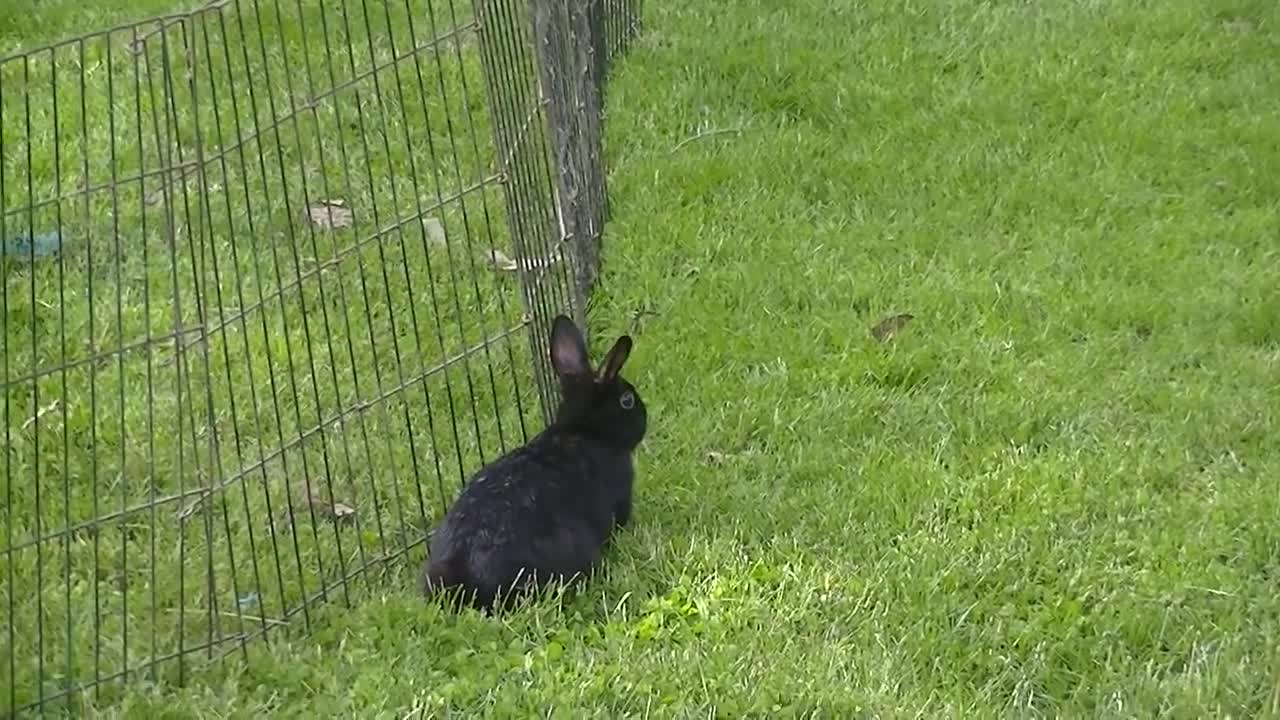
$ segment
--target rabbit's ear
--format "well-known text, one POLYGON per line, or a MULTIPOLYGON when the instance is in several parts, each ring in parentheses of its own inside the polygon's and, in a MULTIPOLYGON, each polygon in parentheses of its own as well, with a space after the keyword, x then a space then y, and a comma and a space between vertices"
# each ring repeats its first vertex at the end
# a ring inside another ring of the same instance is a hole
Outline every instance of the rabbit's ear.
POLYGON ((570 319, 561 314, 553 321, 550 352, 551 362, 558 375, 562 378, 567 377, 589 375, 591 371, 587 353, 582 335, 570 319))
POLYGON ((628 357, 632 347, 632 339, 628 336, 624 335, 617 340, 606 357, 600 371, 600 380, 605 383, 612 382, 617 376, 628 357))

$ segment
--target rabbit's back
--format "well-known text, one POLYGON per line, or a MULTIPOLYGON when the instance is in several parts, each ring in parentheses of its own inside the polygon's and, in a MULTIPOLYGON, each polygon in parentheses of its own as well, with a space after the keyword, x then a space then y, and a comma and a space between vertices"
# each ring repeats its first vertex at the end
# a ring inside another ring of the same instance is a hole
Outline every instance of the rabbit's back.
POLYGON ((621 493, 629 493, 633 473, 629 454, 602 449, 572 436, 544 432, 529 443, 494 461, 474 475, 437 529, 431 543, 426 583, 439 587, 460 587, 475 594, 480 605, 489 605, 497 592, 519 585, 587 572, 594 566, 612 528, 621 493))

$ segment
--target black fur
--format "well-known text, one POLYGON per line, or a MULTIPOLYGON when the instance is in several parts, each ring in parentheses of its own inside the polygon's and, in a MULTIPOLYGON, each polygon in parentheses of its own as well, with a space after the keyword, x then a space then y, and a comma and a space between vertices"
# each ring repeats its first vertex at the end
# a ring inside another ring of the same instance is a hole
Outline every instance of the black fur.
POLYGON ((562 399, 552 424, 525 445, 502 456, 474 474, 433 535, 422 579, 423 591, 460 590, 474 606, 484 609, 534 587, 587 574, 594 568, 615 525, 622 526, 630 520, 634 471, 631 454, 646 434, 647 412, 636 389, 618 374, 632 347, 628 335, 618 339, 597 372, 592 370, 581 333, 567 317, 558 316, 552 324, 550 359, 560 380, 562 399))

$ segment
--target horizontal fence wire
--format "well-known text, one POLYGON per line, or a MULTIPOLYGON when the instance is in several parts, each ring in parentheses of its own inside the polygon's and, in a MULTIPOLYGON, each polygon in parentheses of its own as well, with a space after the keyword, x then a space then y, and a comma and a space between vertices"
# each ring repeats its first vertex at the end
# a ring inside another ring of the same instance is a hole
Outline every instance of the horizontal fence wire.
POLYGON ((9 716, 84 700, 110 704, 138 680, 182 684, 203 662, 249 651, 253 638, 312 629, 319 604, 357 602, 372 570, 412 555, 472 470, 526 439, 548 420, 559 395, 545 352, 551 319, 563 311, 583 320, 606 217, 601 121, 605 74, 640 29, 640 4, 623 0, 219 0, 194 10, 98 31, 0 59, 0 296, 4 439, 0 595, 3 613, 0 704, 9 716))

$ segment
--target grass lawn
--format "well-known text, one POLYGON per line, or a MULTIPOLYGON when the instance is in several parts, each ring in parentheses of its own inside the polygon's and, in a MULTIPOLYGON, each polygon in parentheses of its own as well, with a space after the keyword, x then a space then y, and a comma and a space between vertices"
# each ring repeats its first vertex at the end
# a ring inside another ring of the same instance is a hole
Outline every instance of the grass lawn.
POLYGON ((417 555, 361 590, 352 610, 333 604, 311 614, 311 634, 293 633, 202 673, 181 690, 163 684, 107 693, 79 710, 123 717, 406 717, 419 708, 428 716, 896 716, 1280 717, 1280 301, 1280 6, 1269 0, 1052 3, 909 2, 732 2, 646 3, 648 30, 610 84, 608 131, 613 214, 593 328, 597 336, 633 328, 637 347, 628 366, 650 409, 651 432, 640 453, 635 523, 614 542, 605 573, 580 593, 496 619, 447 613, 413 595, 417 555), (884 343, 868 332, 882 318, 907 311, 915 318, 884 343))

